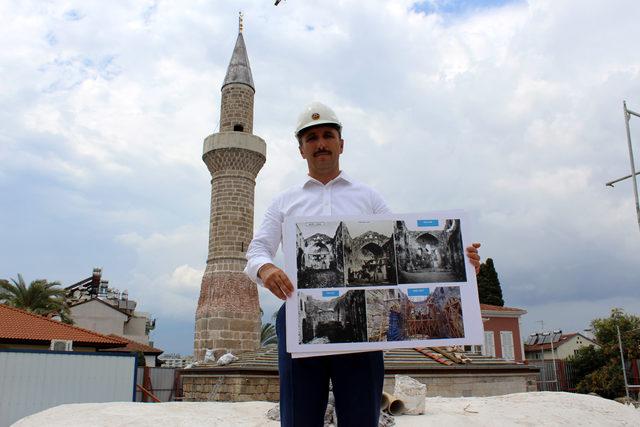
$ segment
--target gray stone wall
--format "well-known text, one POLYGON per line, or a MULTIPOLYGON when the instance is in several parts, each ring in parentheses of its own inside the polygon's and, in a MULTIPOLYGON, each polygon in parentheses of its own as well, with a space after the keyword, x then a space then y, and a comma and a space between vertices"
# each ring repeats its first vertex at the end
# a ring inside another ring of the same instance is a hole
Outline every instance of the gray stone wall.
POLYGON ((268 401, 277 402, 279 399, 279 381, 277 376, 269 376, 251 375, 247 376, 237 375, 210 375, 194 376, 187 375, 182 376, 184 401, 196 402, 203 401, 231 401, 235 402, 248 401, 268 401))
MULTIPOLYGON (((184 397, 184 401, 279 401, 279 381, 277 376, 261 375, 250 375, 183 375, 182 380, 184 397)), ((515 393, 536 391, 536 374, 488 374, 422 375, 417 374, 410 376, 427 385, 427 397, 434 397, 438 396, 447 397, 469 397, 494 396, 515 393)), ((384 390, 389 393, 394 392, 395 375, 385 375, 384 390)))
MULTIPOLYGON (((409 375, 413 378, 427 385, 427 397, 433 397, 439 396, 446 397, 468 397, 495 396, 516 393, 537 391, 536 380, 536 374, 495 374, 460 374, 436 376, 419 375, 409 375)), ((395 375, 385 375, 384 390, 389 393, 393 393, 395 384, 395 375)))

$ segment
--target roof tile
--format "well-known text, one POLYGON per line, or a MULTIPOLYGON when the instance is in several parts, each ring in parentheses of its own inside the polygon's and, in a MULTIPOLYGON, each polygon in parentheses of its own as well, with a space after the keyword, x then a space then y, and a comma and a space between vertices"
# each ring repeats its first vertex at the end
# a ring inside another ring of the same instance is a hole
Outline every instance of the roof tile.
POLYGON ((31 313, 27 311, 0 304, 0 341, 6 340, 19 341, 38 341, 47 342, 54 339, 65 340, 70 340, 80 344, 88 344, 101 347, 116 347, 126 345, 126 341, 119 338, 106 336, 86 329, 70 325, 31 313))

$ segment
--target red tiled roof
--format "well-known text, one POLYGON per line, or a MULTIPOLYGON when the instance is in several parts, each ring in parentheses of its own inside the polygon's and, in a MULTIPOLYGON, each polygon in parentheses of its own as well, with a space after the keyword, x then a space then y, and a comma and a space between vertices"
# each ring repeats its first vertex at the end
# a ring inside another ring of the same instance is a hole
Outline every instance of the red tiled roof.
POLYGON ((492 305, 488 304, 482 304, 481 302, 480 306, 481 310, 492 311, 517 313, 526 312, 524 309, 518 308, 509 307, 492 305))
POLYGON ((163 350, 147 345, 133 341, 123 337, 113 334, 108 335, 128 343, 125 347, 114 348, 112 349, 104 349, 104 351, 125 352, 136 352, 141 351, 146 354, 160 354, 164 352, 163 350))
POLYGON ((95 347, 117 347, 126 345, 126 341, 119 338, 106 336, 86 329, 66 324, 16 308, 0 304, 0 342, 28 343, 39 342, 45 344, 55 339, 64 340, 70 340, 79 345, 84 344, 95 347))

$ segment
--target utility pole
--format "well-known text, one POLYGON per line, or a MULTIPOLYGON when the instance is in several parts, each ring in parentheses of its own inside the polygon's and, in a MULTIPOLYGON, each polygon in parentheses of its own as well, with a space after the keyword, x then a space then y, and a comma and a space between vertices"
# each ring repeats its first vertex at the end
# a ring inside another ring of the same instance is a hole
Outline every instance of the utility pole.
POLYGON ((623 101, 623 109, 625 121, 627 141, 629 153, 631 174, 606 183, 606 186, 613 187, 615 183, 631 178, 632 179, 637 219, 639 228, 640 228, 640 205, 638 193, 638 188, 636 176, 640 173, 636 171, 633 153, 633 151, 630 133, 630 126, 629 124, 631 116, 640 117, 640 114, 628 109, 625 101, 623 101))

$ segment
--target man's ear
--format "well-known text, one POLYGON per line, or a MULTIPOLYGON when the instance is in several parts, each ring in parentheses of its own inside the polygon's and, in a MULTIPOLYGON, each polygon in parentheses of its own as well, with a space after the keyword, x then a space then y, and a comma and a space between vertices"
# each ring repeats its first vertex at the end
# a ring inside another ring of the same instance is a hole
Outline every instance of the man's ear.
POLYGON ((302 158, 305 159, 306 159, 305 155, 302 149, 302 145, 299 145, 299 150, 302 158))
POLYGON ((344 146, 344 141, 341 137, 340 142, 340 154, 344 153, 343 152, 344 146))

